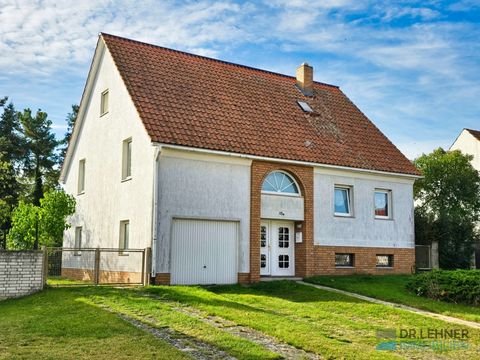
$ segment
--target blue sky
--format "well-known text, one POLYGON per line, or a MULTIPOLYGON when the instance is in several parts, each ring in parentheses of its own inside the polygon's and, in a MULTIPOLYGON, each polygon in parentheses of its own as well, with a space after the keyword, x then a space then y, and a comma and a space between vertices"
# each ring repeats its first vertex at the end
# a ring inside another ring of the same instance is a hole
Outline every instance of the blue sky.
POLYGON ((19 110, 27 107, 45 110, 53 122, 56 134, 61 137, 65 130, 65 118, 73 103, 79 103, 99 32, 104 32, 294 76, 296 66, 305 61, 314 67, 315 80, 338 85, 365 114, 411 159, 438 146, 449 147, 463 127, 480 129, 480 0, 435 1, 285 0, 255 1, 116 1, 84 0, 80 1, 18 0, 0 0, 0 96, 8 95, 19 110))

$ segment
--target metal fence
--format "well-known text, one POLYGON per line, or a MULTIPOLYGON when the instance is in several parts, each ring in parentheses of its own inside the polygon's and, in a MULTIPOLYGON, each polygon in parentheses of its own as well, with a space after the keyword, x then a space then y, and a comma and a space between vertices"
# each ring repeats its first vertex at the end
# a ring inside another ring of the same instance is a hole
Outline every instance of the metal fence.
POLYGON ((151 263, 151 252, 150 248, 142 249, 127 249, 123 250, 108 248, 84 248, 80 249, 70 248, 47 248, 45 251, 47 260, 45 263, 45 272, 47 275, 47 281, 49 285, 99 285, 114 284, 145 285, 149 284, 151 263))
POLYGON ((416 268, 420 270, 427 270, 432 268, 431 250, 431 246, 429 245, 416 245, 415 248, 415 260, 416 268))

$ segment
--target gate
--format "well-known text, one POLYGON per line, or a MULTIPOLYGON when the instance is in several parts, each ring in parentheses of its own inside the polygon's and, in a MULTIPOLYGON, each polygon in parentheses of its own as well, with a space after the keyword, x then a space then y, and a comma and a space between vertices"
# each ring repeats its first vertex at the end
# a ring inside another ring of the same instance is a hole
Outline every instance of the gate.
POLYGON ((148 285, 150 277, 151 252, 150 248, 142 249, 128 249, 120 250, 117 248, 83 248, 79 249, 71 248, 45 248, 45 272, 47 275, 47 283, 52 286, 85 285, 148 285))
POLYGON ((431 246, 429 245, 415 245, 415 264, 417 269, 422 270, 428 270, 432 268, 431 259, 431 246))

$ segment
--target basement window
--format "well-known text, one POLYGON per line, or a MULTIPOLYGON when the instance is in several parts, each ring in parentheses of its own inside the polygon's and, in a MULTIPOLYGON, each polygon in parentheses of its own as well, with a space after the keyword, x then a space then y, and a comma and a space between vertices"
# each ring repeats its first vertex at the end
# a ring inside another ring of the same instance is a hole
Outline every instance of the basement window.
POLYGON ((389 268, 393 267, 393 255, 376 255, 376 266, 377 268, 381 268, 384 267, 389 268))
POLYGON ((338 267, 353 267, 354 265, 354 254, 336 253, 335 256, 335 266, 338 267))
POLYGON ((297 100, 298 105, 299 105, 304 112, 308 113, 312 113, 313 111, 313 110, 307 103, 303 101, 299 101, 297 100))

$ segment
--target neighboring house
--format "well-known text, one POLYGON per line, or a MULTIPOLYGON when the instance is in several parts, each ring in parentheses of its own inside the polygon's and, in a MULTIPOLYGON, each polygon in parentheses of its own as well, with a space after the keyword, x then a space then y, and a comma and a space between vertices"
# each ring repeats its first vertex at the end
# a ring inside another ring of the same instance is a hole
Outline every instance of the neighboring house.
POLYGON ((480 171, 480 130, 463 129, 452 145, 451 144, 450 150, 459 150, 463 153, 473 155, 473 159, 471 162, 472 166, 478 171, 480 171))
POLYGON ((242 283, 259 281, 262 276, 290 276, 303 277, 317 274, 384 273, 409 273, 414 265, 413 182, 419 174, 411 163, 337 87, 313 81, 313 68, 303 63, 293 77, 164 48, 101 33, 82 98, 78 116, 61 174, 65 190, 76 197, 78 208, 64 239, 64 247, 152 248, 152 273, 157 283, 178 284, 242 283))
MULTIPOLYGON (((463 153, 473 155, 473 158, 471 162, 472 166, 478 171, 480 172, 480 130, 463 129, 450 148, 450 150, 459 150, 463 153)), ((475 254, 473 266, 480 269, 480 243, 477 243, 475 247, 475 254)))

